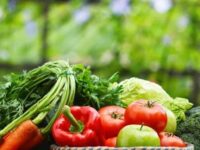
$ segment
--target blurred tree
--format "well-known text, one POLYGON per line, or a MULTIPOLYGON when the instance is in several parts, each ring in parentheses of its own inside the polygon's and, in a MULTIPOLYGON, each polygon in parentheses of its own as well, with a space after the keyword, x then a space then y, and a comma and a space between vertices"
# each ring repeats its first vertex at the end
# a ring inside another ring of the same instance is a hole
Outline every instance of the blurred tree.
POLYGON ((28 1, 0 0, 0 63, 19 64, 38 64, 47 60, 63 59, 68 60, 72 63, 83 63, 87 65, 91 65, 96 73, 103 76, 108 76, 114 72, 119 72, 122 78, 137 76, 158 82, 173 96, 181 96, 190 97, 192 102, 196 104, 200 99, 199 93, 200 89, 200 27, 200 4, 199 0, 147 0, 139 1, 121 0, 81 1, 77 0, 69 1, 55 1, 45 0, 46 3, 28 1))

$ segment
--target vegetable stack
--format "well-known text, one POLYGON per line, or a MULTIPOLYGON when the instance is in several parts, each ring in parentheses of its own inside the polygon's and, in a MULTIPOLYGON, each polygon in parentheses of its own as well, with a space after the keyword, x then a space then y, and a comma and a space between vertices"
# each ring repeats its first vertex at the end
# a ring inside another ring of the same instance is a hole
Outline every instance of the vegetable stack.
POLYGON ((119 98, 119 95, 122 91, 122 86, 110 87, 118 78, 117 74, 115 74, 108 79, 104 79, 94 75, 89 68, 82 65, 76 65, 70 66, 66 61, 56 61, 54 62, 49 62, 40 67, 34 69, 28 72, 24 72, 23 74, 12 74, 7 77, 7 82, 0 85, 0 150, 21 150, 21 146, 23 145, 23 150, 25 150, 24 148, 30 149, 41 141, 45 135, 50 136, 49 132, 54 122, 60 115, 65 105, 71 106, 72 105, 89 105, 97 109, 103 106, 110 105, 123 105, 119 98), (30 136, 37 140, 29 141, 30 136), (25 139, 14 142, 9 142, 17 139, 25 139), (16 135, 21 135, 21 137, 16 137, 16 135), (23 143, 31 143, 27 145, 23 143), (28 132, 29 129, 32 132, 28 132))
MULTIPOLYGON (((6 144, 7 139, 12 140, 10 136, 16 132, 20 135, 20 133, 27 132, 24 127, 20 132, 20 127, 25 121, 30 120, 34 124, 32 128, 36 125, 40 126, 40 131, 42 135, 47 134, 50 130, 56 118, 60 115, 65 104, 72 105, 74 100, 76 84, 75 86, 75 79, 73 75, 72 69, 69 64, 63 61, 58 61, 56 62, 50 62, 25 74, 21 76, 15 76, 19 78, 15 82, 13 77, 11 82, 8 82, 6 87, 4 87, 2 94, 0 98, 0 112, 5 112, 0 114, 1 122, 0 126, 3 130, 0 130, 0 135, 1 139, 0 150, 8 150, 15 150, 22 149, 16 144, 12 145, 10 143, 6 144), (40 88, 44 89, 46 85, 46 93, 43 89, 42 93, 40 88), (45 123, 45 119, 48 119, 48 123, 45 123), (7 148, 8 144, 9 144, 9 148, 7 148)), ((12 137, 16 140, 16 136, 12 137)), ((24 137, 18 137, 19 139, 24 137)), ((34 142, 34 140, 31 141, 34 142)))
MULTIPOLYGON (((185 120, 185 111, 193 106, 187 99, 179 98, 172 99, 160 86, 154 83, 140 79, 134 78, 128 79, 121 82, 117 83, 118 78, 117 74, 112 75, 109 79, 103 79, 93 74, 90 68, 82 65, 70 65, 64 61, 47 62, 42 66, 21 74, 12 74, 7 77, 7 82, 0 85, 0 150, 29 150, 36 147, 41 142, 49 139, 60 146, 69 146, 73 147, 86 146, 116 146, 120 147, 129 146, 175 146, 169 142, 177 139, 185 145, 174 145, 178 147, 183 147, 187 146, 182 140, 172 134, 176 131, 177 121, 185 120), (151 141, 152 134, 156 137, 151 141), (146 137, 142 135, 151 135, 146 137), (139 139, 139 145, 136 139, 139 139)), ((195 123, 192 118, 191 123, 195 123)))

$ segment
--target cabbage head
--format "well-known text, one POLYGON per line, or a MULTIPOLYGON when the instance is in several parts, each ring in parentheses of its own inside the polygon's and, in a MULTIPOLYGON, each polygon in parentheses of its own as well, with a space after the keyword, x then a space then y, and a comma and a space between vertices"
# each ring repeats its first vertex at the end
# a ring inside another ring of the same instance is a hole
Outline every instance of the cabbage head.
POLYGON ((188 99, 177 97, 178 98, 173 98, 159 85, 153 82, 137 78, 133 77, 134 78, 127 79, 119 83, 123 88, 123 91, 120 96, 120 99, 127 105, 137 100, 142 99, 148 100, 155 101, 161 104, 171 110, 175 115, 177 119, 177 121, 184 120, 185 118, 185 112, 192 107, 192 103, 189 102, 188 99))

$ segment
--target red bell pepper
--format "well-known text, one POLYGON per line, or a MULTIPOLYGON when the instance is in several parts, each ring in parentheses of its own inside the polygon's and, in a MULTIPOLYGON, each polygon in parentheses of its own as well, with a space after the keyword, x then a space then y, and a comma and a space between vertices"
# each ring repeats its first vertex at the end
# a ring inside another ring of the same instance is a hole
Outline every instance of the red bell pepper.
POLYGON ((94 108, 87 106, 78 107, 80 106, 72 106, 70 109, 67 105, 64 109, 63 114, 55 121, 53 126, 52 129, 52 135, 56 143, 60 146, 74 146, 78 147, 83 146, 98 146, 103 144, 103 133, 101 133, 101 128, 100 115, 94 108))

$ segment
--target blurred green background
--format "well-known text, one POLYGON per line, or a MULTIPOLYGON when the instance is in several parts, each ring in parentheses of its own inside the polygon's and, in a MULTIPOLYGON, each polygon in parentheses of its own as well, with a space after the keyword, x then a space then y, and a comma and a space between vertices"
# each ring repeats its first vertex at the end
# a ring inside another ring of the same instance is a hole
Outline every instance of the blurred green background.
POLYGON ((166 91, 173 97, 187 97, 195 104, 200 104, 200 0, 108 0, 42 0, 0 0, 0 81, 4 75, 11 72, 20 72, 26 69, 31 69, 40 65, 47 61, 52 60, 64 59, 72 63, 82 63, 86 65, 90 65, 96 74, 107 77, 116 72, 119 72, 121 79, 127 78, 135 76, 150 80, 161 84, 166 91))

